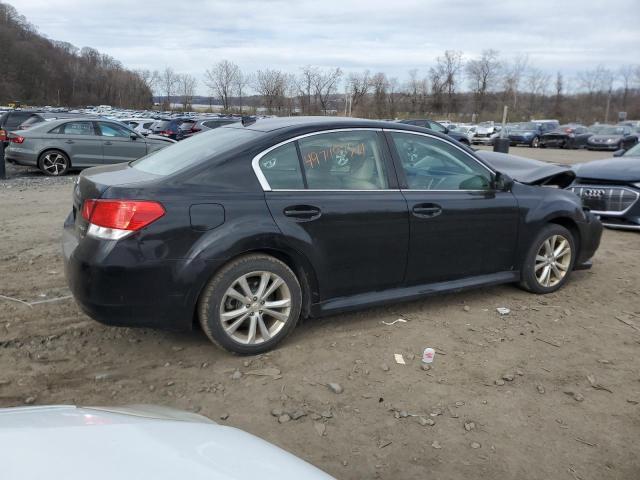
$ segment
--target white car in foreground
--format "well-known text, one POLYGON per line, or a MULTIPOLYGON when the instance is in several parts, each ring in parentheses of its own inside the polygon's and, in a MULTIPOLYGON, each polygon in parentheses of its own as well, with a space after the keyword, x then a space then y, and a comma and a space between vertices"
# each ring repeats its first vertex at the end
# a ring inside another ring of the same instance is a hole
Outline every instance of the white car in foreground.
POLYGON ((140 405, 114 408, 61 406, 23 407, 0 409, 0 478, 11 480, 139 480, 143 479, 164 480, 231 480, 257 479, 300 480, 329 480, 333 478, 293 455, 259 438, 235 428, 219 425, 200 415, 163 407, 140 405))

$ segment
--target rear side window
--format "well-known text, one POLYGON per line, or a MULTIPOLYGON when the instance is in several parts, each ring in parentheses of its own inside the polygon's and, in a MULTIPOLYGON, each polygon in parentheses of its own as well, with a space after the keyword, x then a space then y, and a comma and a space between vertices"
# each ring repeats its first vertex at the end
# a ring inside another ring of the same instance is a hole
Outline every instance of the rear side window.
POLYGON ((335 132, 309 136, 298 141, 303 163, 306 180, 309 189, 333 190, 374 190, 387 188, 387 179, 384 161, 378 143, 378 136, 376 132, 363 130, 362 131, 335 132))
POLYGON ((34 114, 27 112, 9 112, 8 117, 6 120, 5 127, 7 129, 15 128, 21 124, 26 120, 34 114))
POLYGON ((262 133, 242 128, 219 128, 192 137, 187 141, 177 143, 153 153, 131 163, 133 167, 139 170, 158 175, 169 175, 206 161, 216 156, 250 143, 260 137, 262 133))
POLYGON ((92 122, 68 122, 55 129, 50 133, 60 133, 68 135, 95 135, 92 122))
POLYGON ((269 152, 259 160, 259 164, 260 168, 272 189, 304 189, 304 184, 302 174, 300 168, 300 163, 295 144, 294 142, 290 142, 269 152))

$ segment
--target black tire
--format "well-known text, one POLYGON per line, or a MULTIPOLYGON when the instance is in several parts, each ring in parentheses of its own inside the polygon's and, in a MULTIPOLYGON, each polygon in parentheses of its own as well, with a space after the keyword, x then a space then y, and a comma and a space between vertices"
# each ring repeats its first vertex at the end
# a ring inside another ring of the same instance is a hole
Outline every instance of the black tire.
POLYGON ((286 264, 275 258, 264 254, 250 254, 233 260, 216 273, 206 286, 203 291, 198 302, 198 315, 200 324, 207 337, 216 345, 230 352, 242 355, 256 355, 272 349, 286 338, 295 328, 299 320, 302 302, 302 293, 299 281, 294 273, 286 264), (220 316, 221 304, 224 300, 227 291, 241 276, 260 271, 275 274, 283 280, 287 287, 291 298, 289 314, 280 330, 268 340, 262 339, 261 343, 248 344, 240 342, 233 338, 225 331, 220 316))
POLYGON ((546 224, 534 239, 527 253, 521 269, 521 281, 518 285, 523 289, 536 294, 545 294, 554 292, 563 287, 570 277, 575 263, 576 255, 576 243, 570 231, 561 225, 553 224, 546 224), (571 250, 570 253, 571 257, 564 277, 557 283, 551 286, 545 286, 540 283, 535 275, 536 257, 544 242, 548 239, 557 235, 564 237, 568 242, 571 250))
POLYGON ((66 174, 71 166, 69 158, 65 153, 59 150, 47 150, 41 154, 38 163, 38 167, 45 175, 52 176, 61 176, 66 174))
POLYGON ((538 138, 537 136, 532 139, 530 145, 528 145, 532 148, 538 148, 539 146, 539 136, 538 138))

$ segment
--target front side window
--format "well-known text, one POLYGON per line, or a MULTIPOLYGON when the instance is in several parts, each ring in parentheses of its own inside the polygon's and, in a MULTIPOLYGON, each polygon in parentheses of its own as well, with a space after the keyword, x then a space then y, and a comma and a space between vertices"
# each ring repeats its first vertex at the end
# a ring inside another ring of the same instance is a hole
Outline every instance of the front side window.
POLYGON ((259 160, 259 166, 272 189, 304 189, 304 183, 300 167, 300 163, 295 144, 294 142, 290 142, 275 149, 269 152, 259 160))
POLYGON ((489 190, 491 183, 491 176, 489 171, 462 151, 446 141, 426 136, 404 133, 392 132, 391 136, 400 159, 407 180, 408 188, 416 190, 489 190))
POLYGON ((98 122, 100 130, 102 136, 109 137, 124 137, 129 138, 132 132, 125 128, 115 124, 103 122, 98 122))
POLYGON ((68 135, 95 135, 92 122, 69 122, 60 127, 60 133, 68 135))
POLYGON ((379 147, 377 133, 373 131, 359 131, 335 132, 314 135, 303 138, 298 141, 307 183, 309 189, 366 190, 386 189, 388 185, 384 161, 379 147))

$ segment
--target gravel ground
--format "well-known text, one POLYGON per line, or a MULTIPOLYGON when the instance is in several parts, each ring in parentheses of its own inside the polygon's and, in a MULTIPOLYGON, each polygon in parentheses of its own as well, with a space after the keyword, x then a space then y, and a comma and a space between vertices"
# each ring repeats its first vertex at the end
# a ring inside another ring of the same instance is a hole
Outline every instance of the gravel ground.
MULTIPOLYGON (((640 235, 630 232, 606 231, 592 270, 575 273, 571 282, 560 292, 538 297, 509 286, 492 287, 306 322, 275 352, 251 358, 234 357, 212 347, 200 331, 183 334, 103 327, 82 314, 68 294, 60 256, 60 228, 69 209, 73 176, 53 180, 10 166, 11 179, 0 183, 0 294, 32 304, 0 299, 0 406, 43 404, 115 405, 135 403, 153 403, 201 412, 222 424, 239 427, 279 445, 341 479, 481 478, 486 479, 640 479, 640 235), (421 369, 420 354, 427 345, 436 349, 435 361, 430 370, 421 369), (407 365, 396 364, 394 354, 402 354, 407 365), (510 308, 509 315, 499 315, 497 306, 510 308), (399 317, 407 321, 386 326, 399 317)), ((584 151, 533 150, 511 149, 516 154, 570 163, 608 156, 584 151)))

